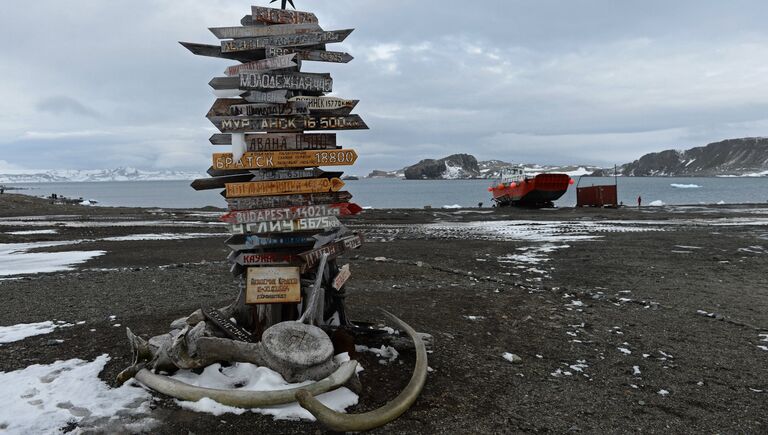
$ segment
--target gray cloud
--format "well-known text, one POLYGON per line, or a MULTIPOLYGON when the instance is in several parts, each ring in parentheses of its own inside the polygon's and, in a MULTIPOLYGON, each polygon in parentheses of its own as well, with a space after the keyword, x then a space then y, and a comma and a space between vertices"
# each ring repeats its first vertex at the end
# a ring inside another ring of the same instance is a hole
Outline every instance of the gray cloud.
MULTIPOLYGON (((491 0, 480 3, 451 0, 408 1, 404 0, 296 0, 298 8, 316 11, 325 29, 356 27, 348 42, 333 48, 348 51, 357 58, 350 65, 305 64, 305 70, 333 73, 337 95, 363 100, 358 108, 373 130, 339 133, 341 143, 359 149, 362 158, 352 172, 397 168, 424 158, 465 151, 486 158, 545 163, 624 163, 652 150, 692 147, 728 137, 764 135, 768 120, 768 34, 762 21, 768 9, 765 2, 696 0, 625 2, 602 0, 555 1, 491 0)), ((206 142, 212 128, 204 116, 214 99, 206 83, 229 65, 229 61, 194 57, 175 41, 217 42, 206 27, 236 25, 251 3, 212 0, 138 0, 115 11, 115 5, 95 0, 38 0, 36 9, 10 2, 0 17, 0 112, 0 156, 9 164, 30 167, 102 168, 125 164, 150 168, 206 169, 213 148, 206 142)))

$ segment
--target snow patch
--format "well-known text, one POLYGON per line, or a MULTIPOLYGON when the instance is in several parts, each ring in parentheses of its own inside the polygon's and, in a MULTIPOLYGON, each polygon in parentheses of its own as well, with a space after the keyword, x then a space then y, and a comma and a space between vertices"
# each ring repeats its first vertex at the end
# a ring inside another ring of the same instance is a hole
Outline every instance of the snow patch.
POLYGON ((5 234, 10 235, 49 235, 56 234, 59 232, 56 230, 27 230, 25 231, 20 231, 8 232, 5 234))
POLYGON ((136 234, 125 236, 104 238, 100 240, 111 242, 134 241, 146 241, 169 240, 183 240, 199 238, 219 238, 223 235, 220 233, 162 233, 158 234, 136 234))
POLYGON ((650 203, 649 202, 649 206, 654 207, 662 207, 666 205, 663 201, 659 200, 657 200, 650 203))
POLYGON ((683 189, 692 189, 701 188, 702 186, 694 184, 679 184, 673 183, 669 185, 674 188, 683 189))
POLYGON ((40 242, 32 243, 0 244, 0 276, 6 276, 41 273, 46 273, 73 270, 75 265, 84 263, 93 258, 106 254, 106 251, 72 251, 51 253, 45 252, 27 252, 34 249, 70 245, 80 243, 80 241, 65 241, 61 242, 40 242))
POLYGON ((44 322, 27 324, 21 324, 10 326, 6 326, 0 327, 0 344, 5 344, 20 341, 30 337, 48 334, 53 332, 58 328, 70 327, 74 325, 64 322, 59 322, 48 321, 44 322))

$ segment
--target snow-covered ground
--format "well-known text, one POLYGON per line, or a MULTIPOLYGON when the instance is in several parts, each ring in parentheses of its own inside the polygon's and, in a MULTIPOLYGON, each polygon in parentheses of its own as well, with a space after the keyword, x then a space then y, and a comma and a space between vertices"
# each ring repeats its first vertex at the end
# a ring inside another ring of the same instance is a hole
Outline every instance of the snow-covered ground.
POLYGON ((20 341, 30 337, 49 334, 60 328, 70 327, 74 325, 61 321, 47 321, 43 322, 26 324, 21 324, 10 326, 0 326, 0 345, 20 341))
POLYGON ((106 254, 106 251, 95 250, 91 251, 69 251, 52 253, 48 252, 28 252, 37 249, 77 244, 82 241, 64 241, 60 242, 45 242, 0 244, 0 276, 8 276, 37 273, 46 273, 73 270, 75 265, 81 264, 93 258, 106 254))

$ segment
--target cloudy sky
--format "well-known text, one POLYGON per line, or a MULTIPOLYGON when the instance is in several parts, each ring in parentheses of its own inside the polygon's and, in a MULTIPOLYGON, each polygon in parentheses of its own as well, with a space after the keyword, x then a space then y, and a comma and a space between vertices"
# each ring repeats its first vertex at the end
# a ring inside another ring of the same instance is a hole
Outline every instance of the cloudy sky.
MULTIPOLYGON (((618 1, 612 0, 491 0, 476 2, 452 0, 294 0, 299 8, 316 12, 324 29, 357 28, 345 43, 328 47, 353 54, 357 58, 348 65, 305 63, 304 71, 333 73, 337 96, 363 100, 357 108, 372 130, 339 133, 343 146, 356 148, 362 158, 351 172, 363 174, 372 169, 396 169, 420 160, 462 152, 486 159, 553 164, 575 163, 609 165, 631 161, 645 153, 670 148, 688 148, 731 137, 764 136, 768 130, 768 6, 765 1, 669 0, 618 1)), ((207 169, 213 149, 206 140, 214 130, 204 116, 215 98, 206 82, 222 73, 231 61, 193 56, 176 42, 180 40, 213 44, 217 41, 206 27, 237 25, 252 3, 238 0, 135 0, 128 2, 93 0, 36 0, 32 2, 5 1, 0 19, 0 169, 95 169, 131 166, 146 169, 207 169)))

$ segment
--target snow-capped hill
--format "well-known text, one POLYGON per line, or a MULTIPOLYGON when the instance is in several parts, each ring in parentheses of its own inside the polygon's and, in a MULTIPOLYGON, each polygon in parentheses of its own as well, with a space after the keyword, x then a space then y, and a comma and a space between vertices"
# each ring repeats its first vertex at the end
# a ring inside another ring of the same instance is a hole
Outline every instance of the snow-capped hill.
POLYGON ((0 183, 37 183, 60 182, 97 182, 120 181, 157 181, 190 180, 207 177, 207 175, 195 172, 175 171, 164 170, 160 171, 148 171, 127 167, 102 170, 57 170, 35 171, 5 171, 8 173, 0 174, 0 183))

